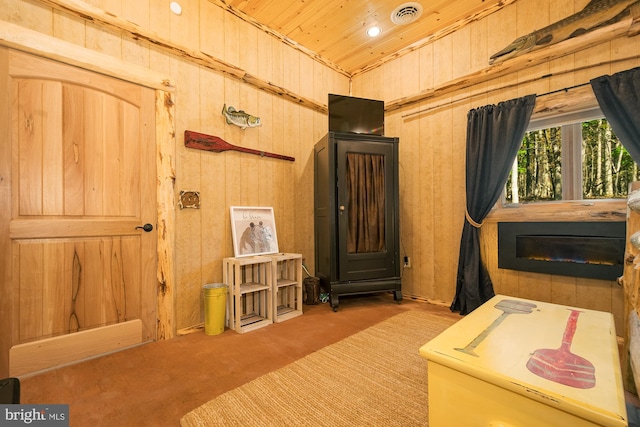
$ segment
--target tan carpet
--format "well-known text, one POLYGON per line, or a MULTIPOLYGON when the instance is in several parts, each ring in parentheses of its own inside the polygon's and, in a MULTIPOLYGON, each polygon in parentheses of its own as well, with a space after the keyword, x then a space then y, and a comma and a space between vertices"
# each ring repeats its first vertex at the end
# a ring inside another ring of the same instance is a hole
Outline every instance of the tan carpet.
POLYGON ((451 319, 440 317, 418 310, 411 310, 388 319, 215 398, 185 415, 181 420, 181 427, 210 426, 333 426, 426 426, 428 422, 426 362, 417 352, 422 345, 454 323, 451 319))

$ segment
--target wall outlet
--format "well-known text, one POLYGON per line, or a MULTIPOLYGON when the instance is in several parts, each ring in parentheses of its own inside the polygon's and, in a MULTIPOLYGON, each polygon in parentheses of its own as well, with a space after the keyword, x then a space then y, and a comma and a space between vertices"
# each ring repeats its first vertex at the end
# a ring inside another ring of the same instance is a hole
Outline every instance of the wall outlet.
POLYGON ((406 256, 404 256, 404 268, 410 268, 411 266, 411 262, 410 257, 406 256))

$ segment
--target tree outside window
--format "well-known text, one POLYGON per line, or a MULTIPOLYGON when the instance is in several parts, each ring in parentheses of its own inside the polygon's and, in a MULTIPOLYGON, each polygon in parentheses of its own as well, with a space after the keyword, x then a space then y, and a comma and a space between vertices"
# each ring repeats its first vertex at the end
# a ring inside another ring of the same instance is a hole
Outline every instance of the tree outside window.
POLYGON ((593 118, 587 120, 567 122, 554 126, 534 126, 525 135, 512 170, 506 185, 505 200, 506 204, 519 203, 534 203, 565 200, 622 199, 627 197, 629 183, 639 179, 638 166, 632 159, 612 130, 607 120, 603 117, 593 118))

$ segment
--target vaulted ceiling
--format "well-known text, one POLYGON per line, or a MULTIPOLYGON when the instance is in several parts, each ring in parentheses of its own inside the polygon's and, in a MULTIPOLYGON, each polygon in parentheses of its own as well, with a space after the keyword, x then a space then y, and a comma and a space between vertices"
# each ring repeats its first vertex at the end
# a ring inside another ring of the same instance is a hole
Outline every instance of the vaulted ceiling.
POLYGON ((453 31, 467 23, 487 15, 514 1, 504 0, 420 0, 407 2, 402 0, 210 0, 243 18, 280 36, 285 40, 308 50, 327 62, 350 74, 356 73, 408 50, 418 47, 427 40, 453 31), (365 31, 372 26, 379 26, 382 32, 376 37, 369 37, 365 31))

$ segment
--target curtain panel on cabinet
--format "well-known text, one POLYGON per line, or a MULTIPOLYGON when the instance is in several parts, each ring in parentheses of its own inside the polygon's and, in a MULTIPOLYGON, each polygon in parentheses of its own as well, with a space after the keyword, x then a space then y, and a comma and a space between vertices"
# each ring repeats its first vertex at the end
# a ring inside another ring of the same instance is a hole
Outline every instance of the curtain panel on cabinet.
POLYGON ((604 115, 609 122, 614 132, 636 163, 640 163, 640 67, 610 75, 601 76, 590 81, 591 85, 599 105, 604 115))
POLYGON ((383 155, 352 153, 348 153, 346 157, 347 167, 348 207, 348 218, 347 253, 361 253, 380 252, 385 249, 385 160, 383 155))
POLYGON ((481 260, 479 227, 499 198, 523 138, 535 105, 535 95, 528 96, 478 108, 469 111, 468 118, 466 149, 466 214, 461 238, 456 285, 456 293, 450 309, 464 314, 468 314, 495 295, 487 269, 481 260))

